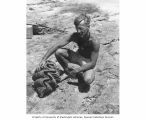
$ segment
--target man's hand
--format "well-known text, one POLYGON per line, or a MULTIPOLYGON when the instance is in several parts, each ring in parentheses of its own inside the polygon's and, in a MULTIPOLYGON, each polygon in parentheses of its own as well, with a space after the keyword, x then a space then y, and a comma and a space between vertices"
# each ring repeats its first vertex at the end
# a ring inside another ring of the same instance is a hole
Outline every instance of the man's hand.
POLYGON ((39 64, 39 66, 45 66, 43 65, 47 62, 45 61, 41 61, 39 64))
POLYGON ((78 73, 79 73, 79 69, 77 68, 75 69, 70 72, 70 76, 74 78, 75 78, 78 73))
POLYGON ((45 63, 45 61, 41 61, 38 66, 37 65, 36 71, 40 71, 42 65, 43 66, 45 63))

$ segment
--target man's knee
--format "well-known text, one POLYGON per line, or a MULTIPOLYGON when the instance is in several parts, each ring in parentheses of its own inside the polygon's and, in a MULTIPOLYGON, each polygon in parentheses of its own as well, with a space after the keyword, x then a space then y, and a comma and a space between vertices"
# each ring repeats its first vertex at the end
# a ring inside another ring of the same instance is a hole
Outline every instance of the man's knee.
POLYGON ((55 56, 64 56, 66 51, 67 50, 62 49, 58 49, 57 51, 56 49, 55 56))
POLYGON ((84 79, 85 83, 89 85, 93 82, 95 78, 95 74, 93 73, 89 73, 91 74, 86 74, 84 77, 84 79))
POLYGON ((85 83, 89 85, 92 83, 94 79, 92 78, 84 78, 85 83))

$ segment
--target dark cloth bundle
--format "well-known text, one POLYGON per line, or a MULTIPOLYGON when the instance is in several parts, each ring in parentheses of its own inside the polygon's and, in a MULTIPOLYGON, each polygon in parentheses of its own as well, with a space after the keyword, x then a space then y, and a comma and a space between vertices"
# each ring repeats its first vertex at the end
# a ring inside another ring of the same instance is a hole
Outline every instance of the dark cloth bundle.
POLYGON ((32 76, 32 78, 34 82, 33 87, 34 89, 37 93, 40 98, 44 97, 48 95, 54 91, 58 86, 57 83, 61 82, 60 81, 60 77, 59 72, 54 62, 48 60, 44 63, 46 64, 42 64, 39 69, 40 70, 36 69, 32 76))

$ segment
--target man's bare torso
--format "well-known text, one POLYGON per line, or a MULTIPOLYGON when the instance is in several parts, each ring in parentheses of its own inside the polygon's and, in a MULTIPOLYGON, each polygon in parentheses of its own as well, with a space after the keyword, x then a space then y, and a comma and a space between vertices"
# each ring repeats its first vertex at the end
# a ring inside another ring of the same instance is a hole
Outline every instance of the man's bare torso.
POLYGON ((75 42, 76 43, 77 43, 79 50, 78 48, 78 53, 82 56, 88 59, 92 58, 91 57, 91 55, 94 50, 94 48, 95 44, 99 44, 96 42, 96 40, 93 34, 91 34, 87 37, 89 38, 84 38, 87 40, 85 40, 78 35, 77 33, 73 33, 71 41, 75 42))

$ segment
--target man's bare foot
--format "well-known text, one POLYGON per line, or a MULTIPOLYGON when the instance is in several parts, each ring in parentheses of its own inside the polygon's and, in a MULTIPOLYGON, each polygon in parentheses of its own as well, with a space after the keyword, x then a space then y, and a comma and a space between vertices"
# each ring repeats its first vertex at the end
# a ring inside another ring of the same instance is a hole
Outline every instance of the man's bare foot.
POLYGON ((64 74, 61 75, 61 81, 65 80, 68 76, 69 77, 68 75, 64 73, 64 74))

